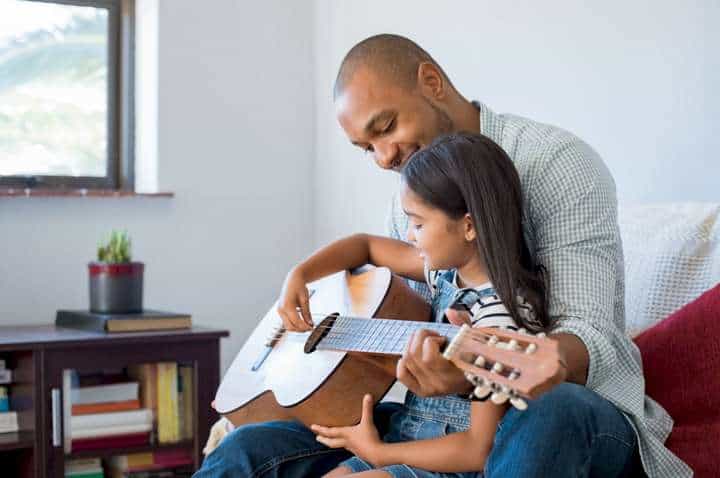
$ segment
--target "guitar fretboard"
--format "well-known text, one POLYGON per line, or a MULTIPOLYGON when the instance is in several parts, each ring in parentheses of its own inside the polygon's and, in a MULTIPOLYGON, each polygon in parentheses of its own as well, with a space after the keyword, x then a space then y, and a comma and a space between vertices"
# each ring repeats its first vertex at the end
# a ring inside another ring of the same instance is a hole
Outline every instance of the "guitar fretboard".
POLYGON ((451 340, 461 327, 446 323, 420 322, 376 318, 372 319, 355 317, 339 316, 328 333, 317 345, 317 349, 324 350, 334 350, 401 355, 412 334, 417 331, 423 329, 431 330, 451 340))

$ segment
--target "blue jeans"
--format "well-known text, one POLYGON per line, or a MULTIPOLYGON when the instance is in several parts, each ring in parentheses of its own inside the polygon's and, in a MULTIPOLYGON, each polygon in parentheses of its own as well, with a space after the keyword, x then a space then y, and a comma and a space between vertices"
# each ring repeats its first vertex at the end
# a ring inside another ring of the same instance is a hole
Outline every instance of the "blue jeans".
MULTIPOLYGON (((547 478, 581 477, 626 478, 644 476, 640 462, 635 434, 628 420, 609 402, 587 388, 564 382, 528 405, 528 409, 521 412, 510 408, 498 426, 493 449, 486 463, 484 474, 479 472, 477 476, 488 478, 547 478)), ((217 449, 208 456, 194 478, 242 477, 247 478, 289 478, 318 477, 334 468, 351 455, 343 450, 332 450, 317 442, 313 433, 298 422, 271 422, 240 427, 225 438, 217 449)), ((376 423, 382 436, 387 430, 389 417, 402 406, 398 404, 379 404, 375 412, 376 423)))

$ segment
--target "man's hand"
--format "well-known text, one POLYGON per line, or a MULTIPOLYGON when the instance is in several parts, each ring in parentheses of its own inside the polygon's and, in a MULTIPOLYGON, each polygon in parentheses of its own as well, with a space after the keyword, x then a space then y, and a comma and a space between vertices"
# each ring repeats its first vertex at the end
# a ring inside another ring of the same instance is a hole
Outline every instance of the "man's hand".
MULTIPOLYGON (((441 348, 447 339, 429 330, 420 330, 412 336, 401 358, 398 362, 396 372, 397 379, 417 395, 423 397, 445 395, 453 393, 465 393, 470 391, 472 387, 466 378, 463 372, 442 356, 441 348)), ((446 309, 446 316, 451 323, 455 325, 470 324, 470 314, 450 309, 446 309)))
POLYGON ((564 380, 570 382, 582 385, 586 385, 588 375, 589 361, 589 354, 587 349, 583 342, 575 335, 564 333, 547 335, 550 338, 559 342, 559 350, 560 360, 564 370, 564 380))
POLYGON ((374 465, 377 463, 377 458, 383 443, 375 426, 373 420, 373 401, 371 395, 368 394, 363 397, 361 421, 358 425, 346 427, 326 427, 313 424, 311 428, 317 435, 316 437, 317 441, 331 448, 344 448, 351 452, 362 459, 374 465))

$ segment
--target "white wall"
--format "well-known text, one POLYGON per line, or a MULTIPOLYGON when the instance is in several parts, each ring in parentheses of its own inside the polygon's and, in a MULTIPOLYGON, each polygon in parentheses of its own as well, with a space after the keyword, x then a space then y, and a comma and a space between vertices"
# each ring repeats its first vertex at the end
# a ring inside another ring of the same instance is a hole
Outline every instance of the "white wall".
POLYGON ((598 150, 615 176, 620 201, 720 201, 717 183, 720 176, 720 92, 717 87, 720 83, 720 4, 714 0, 577 2, 569 0, 462 1, 376 0, 316 0, 316 133, 318 193, 314 205, 319 222, 315 239, 319 244, 350 231, 381 231, 387 200, 396 183, 392 173, 382 172, 346 141, 334 118, 330 90, 339 62, 350 47, 369 35, 386 32, 408 35, 431 53, 467 98, 481 100, 497 112, 509 112, 563 127, 579 135, 598 150), (324 197, 338 198, 331 202, 324 197))
POLYGON ((133 237, 135 258, 146 262, 145 306, 192 312, 196 324, 231 329, 231 339, 222 341, 223 370, 255 324, 275 298, 287 269, 309 248, 312 236, 311 195, 313 139, 312 62, 312 10, 296 2, 262 2, 174 0, 159 2, 159 68, 158 137, 160 190, 176 192, 173 199, 64 199, 54 198, 0 199, 0 325, 52 323, 56 309, 88 307, 86 263, 93 258, 97 242, 113 227, 127 228, 133 237))
POLYGON ((720 200, 715 185, 720 174, 718 123, 720 100, 715 85, 719 84, 720 7, 715 1, 595 2, 593 8, 574 1, 531 2, 376 0, 242 2, 238 0, 176 0, 159 2, 159 53, 158 144, 160 189, 177 193, 173 199, 0 199, 0 325, 52 322, 56 308, 87 306, 86 262, 92 258, 97 241, 113 227, 126 227, 134 237, 136 258, 146 261, 146 306, 192 312, 197 324, 231 329, 231 339, 223 341, 223 370, 277 294, 286 270, 315 245, 351 231, 382 231, 385 207, 396 183, 396 175, 380 170, 348 143, 335 121, 330 90, 340 59, 353 44, 372 33, 394 32, 410 36, 431 52, 466 96, 484 101, 496 111, 520 114, 571 129, 599 149, 615 176, 622 201, 720 200))

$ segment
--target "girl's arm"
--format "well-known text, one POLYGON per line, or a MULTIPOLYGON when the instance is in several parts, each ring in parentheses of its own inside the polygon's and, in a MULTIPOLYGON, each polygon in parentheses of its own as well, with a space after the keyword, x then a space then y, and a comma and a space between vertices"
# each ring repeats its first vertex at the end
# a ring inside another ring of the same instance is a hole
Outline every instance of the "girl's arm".
POLYGON ((424 263, 416 248, 405 242, 390 238, 365 234, 357 234, 338 240, 320 249, 298 265, 296 269, 301 271, 305 279, 310 282, 339 271, 355 268, 369 263, 376 266, 389 268, 395 273, 404 277, 418 281, 424 281, 424 263))
POLYGON ((357 234, 334 242, 320 249, 291 270, 285 280, 278 304, 278 312, 282 318, 284 326, 290 331, 306 331, 312 327, 311 313, 309 309, 309 296, 306 284, 333 273, 362 266, 369 263, 378 266, 383 266, 404 277, 419 281, 424 280, 424 262, 416 248, 409 244, 398 240, 364 234, 357 234))
POLYGON ((318 435, 318 441, 333 448, 344 447, 377 468, 393 464, 404 464, 430 471, 445 472, 457 472, 482 471, 492 448, 497 426, 507 408, 507 405, 496 405, 489 401, 471 403, 471 424, 468 430, 451 434, 438 438, 396 443, 383 443, 379 438, 372 422, 372 401, 365 400, 363 410, 363 417, 358 425, 351 427, 340 427, 336 428, 311 426, 318 435))

